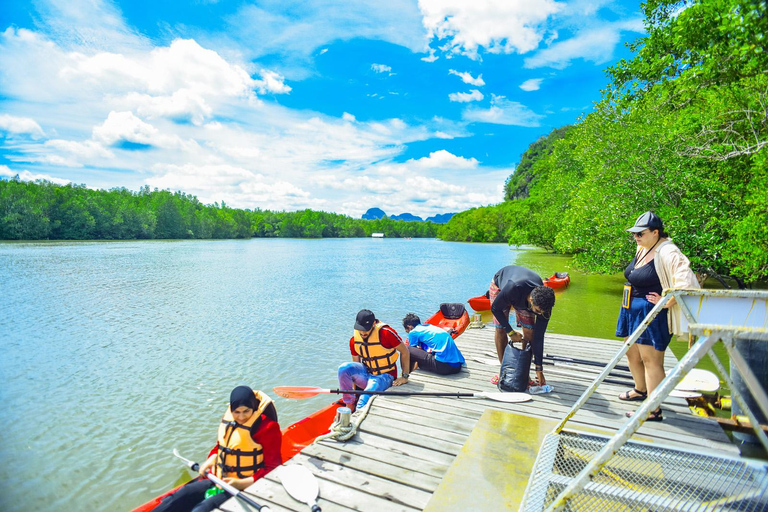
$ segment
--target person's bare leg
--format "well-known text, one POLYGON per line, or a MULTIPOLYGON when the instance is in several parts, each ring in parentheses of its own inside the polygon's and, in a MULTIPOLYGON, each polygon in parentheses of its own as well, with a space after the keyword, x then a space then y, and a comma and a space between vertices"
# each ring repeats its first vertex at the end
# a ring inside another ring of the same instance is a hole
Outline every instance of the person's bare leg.
MULTIPOLYGON (((646 369, 638 347, 642 347, 642 345, 634 344, 627 352, 626 356, 628 360, 630 370, 635 384, 635 390, 646 392, 648 391, 646 380, 646 369)), ((634 393, 630 393, 630 397, 635 396, 634 393)))
POLYGON ((505 331, 500 328, 495 328, 495 342, 499 364, 503 361, 504 350, 505 350, 507 343, 508 337, 505 331))
POLYGON ((663 365, 665 352, 656 350, 653 346, 645 345, 639 345, 639 354, 642 360, 645 370, 645 380, 647 384, 647 392, 649 396, 666 376, 665 370, 663 365))

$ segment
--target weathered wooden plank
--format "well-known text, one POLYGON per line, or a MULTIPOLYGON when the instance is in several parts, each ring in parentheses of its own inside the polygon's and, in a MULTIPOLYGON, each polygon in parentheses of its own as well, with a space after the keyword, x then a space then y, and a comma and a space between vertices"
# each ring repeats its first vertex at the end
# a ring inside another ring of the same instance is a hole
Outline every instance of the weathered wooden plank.
POLYGON ((298 463, 310 469, 318 478, 322 478, 366 492, 383 498, 393 503, 414 507, 419 509, 423 508, 431 496, 431 493, 411 486, 384 479, 337 464, 305 455, 300 453, 291 463, 298 463))
POLYGON ((438 484, 441 479, 410 468, 393 468, 388 461, 372 459, 340 450, 324 443, 319 443, 306 448, 303 453, 308 456, 338 464, 388 480, 400 483, 431 492, 438 484))
MULTIPOLYGON (((447 464, 451 464, 454 458, 452 454, 448 454, 435 450, 428 444, 426 446, 411 444, 402 441, 376 435, 365 430, 359 430, 355 438, 359 442, 371 445, 381 449, 385 449, 394 453, 407 456, 415 460, 414 463, 417 464, 419 459, 432 461, 436 463, 447 464)), ((417 434, 410 432, 404 432, 402 437, 409 438, 417 434)), ((419 442, 426 442, 421 440, 419 442)))
MULTIPOLYGON (((460 446, 464 444, 466 436, 455 432, 451 432, 443 430, 427 425, 419 425, 419 432, 413 432, 415 437, 404 438, 401 434, 403 428, 415 424, 404 424, 404 422, 387 416, 380 415, 380 412, 372 412, 369 416, 373 415, 376 421, 365 420, 362 425, 363 429, 368 430, 373 426, 377 427, 375 433, 382 436, 400 440, 406 442, 413 442, 413 439, 418 439, 420 438, 440 440, 460 446)), ((436 446, 435 449, 441 449, 436 446)))
POLYGON ((433 476, 439 479, 451 462, 437 462, 433 459, 415 459, 409 455, 392 451, 388 449, 381 444, 377 445, 361 441, 356 437, 346 442, 341 443, 329 440, 320 441, 320 444, 338 450, 355 457, 365 457, 376 460, 385 460, 391 467, 396 468, 408 469, 417 472, 433 476))

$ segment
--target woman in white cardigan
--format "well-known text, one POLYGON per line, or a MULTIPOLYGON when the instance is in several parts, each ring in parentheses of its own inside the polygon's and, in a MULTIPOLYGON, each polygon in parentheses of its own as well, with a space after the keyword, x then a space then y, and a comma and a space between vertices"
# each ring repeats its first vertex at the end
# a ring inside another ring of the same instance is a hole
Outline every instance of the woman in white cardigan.
MULTIPOLYGON (((643 321, 659 300, 664 289, 677 288, 699 288, 698 282, 690 267, 689 260, 669 238, 659 217, 650 211, 640 215, 633 227, 626 230, 632 233, 637 245, 636 255, 626 268, 624 273, 626 278, 624 297, 617 325, 616 336, 627 338, 643 321)), ((666 376, 663 364, 665 353, 673 334, 682 334, 682 314, 673 297, 626 354, 635 387, 623 393, 618 398, 627 401, 643 401, 666 376)), ((648 421, 661 421, 663 417, 660 407, 649 416, 648 421)))

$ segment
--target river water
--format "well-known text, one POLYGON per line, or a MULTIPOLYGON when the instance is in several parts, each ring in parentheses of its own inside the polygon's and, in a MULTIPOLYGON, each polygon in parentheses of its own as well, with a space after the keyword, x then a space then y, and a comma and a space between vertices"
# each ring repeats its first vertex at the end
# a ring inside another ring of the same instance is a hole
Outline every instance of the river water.
POLYGON ((569 269, 569 258, 528 248, 514 249, 502 244, 465 244, 426 239, 254 239, 242 241, 176 241, 0 243, 0 396, 3 406, 0 412, 0 511, 126 510, 139 505, 187 477, 187 473, 171 455, 173 448, 201 461, 215 441, 216 426, 234 386, 244 384, 267 391, 275 398, 282 427, 329 403, 329 396, 293 401, 275 397, 271 390, 276 385, 336 386, 336 367, 350 358, 347 344, 357 310, 367 307, 402 333, 401 318, 410 311, 426 319, 444 302, 462 302, 485 291, 494 272, 506 264, 523 264, 546 276, 565 270, 572 272, 572 287, 559 294, 549 331, 612 338, 623 276, 584 275, 569 269))

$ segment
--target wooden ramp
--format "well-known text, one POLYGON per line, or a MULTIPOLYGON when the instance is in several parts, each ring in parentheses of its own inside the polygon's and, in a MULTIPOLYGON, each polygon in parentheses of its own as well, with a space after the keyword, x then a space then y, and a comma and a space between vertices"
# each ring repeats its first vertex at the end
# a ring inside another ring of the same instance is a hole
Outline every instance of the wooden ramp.
MULTIPOLYGON (((477 465, 483 457, 500 461, 528 460, 537 453, 541 437, 550 431, 554 422, 561 419, 596 376, 595 369, 585 366, 556 364, 545 368, 545 375, 555 392, 545 395, 535 395, 531 402, 510 404, 483 399, 404 397, 377 397, 356 436, 348 442, 323 441, 308 447, 290 462, 306 465, 318 478, 320 489, 319 504, 324 512, 352 510, 373 511, 450 510, 449 503, 464 504, 454 510, 467 510, 466 503, 475 503, 473 510, 517 509, 516 498, 503 495, 492 483, 498 476, 491 465, 477 465), (491 412, 478 424, 485 410, 508 411, 514 415, 497 415, 491 412), (537 418, 526 426, 518 416, 537 418)), ((737 456, 738 451, 715 421, 692 415, 683 399, 669 398, 663 404, 664 422, 646 423, 632 439, 737 456)), ((488 359, 494 354, 493 327, 465 331, 456 341, 468 363, 458 375, 440 376, 420 371, 413 372, 410 383, 398 389, 418 391, 497 391, 490 381, 500 368, 474 360, 488 359)), ((616 397, 629 386, 604 383, 568 425, 579 430, 610 435, 626 421, 624 413, 636 409, 639 402, 622 402, 616 397)), ((585 359, 607 363, 622 345, 619 341, 554 334, 547 334, 544 353, 563 357, 585 359)), ((310 509, 289 497, 274 475, 269 475, 248 489, 258 502, 267 505, 274 511, 305 511, 310 509)), ((669 369, 677 362, 671 351, 667 351, 665 365, 669 369)), ((223 510, 241 510, 240 504, 230 500, 223 506, 223 510)))

